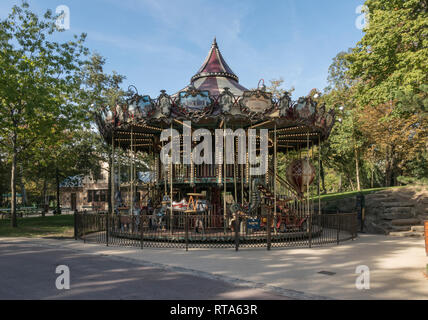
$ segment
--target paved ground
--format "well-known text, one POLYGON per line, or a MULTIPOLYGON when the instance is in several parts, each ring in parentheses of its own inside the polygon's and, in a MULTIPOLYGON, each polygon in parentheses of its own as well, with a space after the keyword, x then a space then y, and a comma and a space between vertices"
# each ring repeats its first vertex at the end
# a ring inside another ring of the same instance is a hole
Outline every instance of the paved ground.
POLYGON ((57 248, 23 242, 10 242, 5 241, 0 242, 0 300, 9 299, 192 299, 287 299, 279 294, 268 293, 259 289, 251 289, 216 280, 141 265, 131 261, 124 261, 100 255, 92 255, 67 248, 57 248), (55 284, 56 277, 55 270, 58 265, 67 265, 70 269, 70 290, 57 290, 55 284))
MULTIPOLYGON (((361 235, 357 240, 344 242, 340 245, 331 245, 326 247, 285 249, 276 248, 269 251, 263 248, 247 248, 236 252, 232 249, 193 249, 188 252, 182 249, 147 249, 112 247, 69 240, 25 239, 0 239, 0 250, 9 250, 9 257, 0 252, 0 270, 4 276, 11 271, 13 251, 10 244, 4 245, 5 241, 15 244, 38 246, 47 246, 53 250, 66 249, 73 250, 71 258, 64 252, 64 259, 79 268, 80 254, 83 252, 92 256, 91 260, 97 257, 108 255, 110 259, 115 259, 117 268, 126 272, 128 263, 136 264, 149 269, 144 270, 159 269, 153 274, 162 274, 159 270, 176 274, 171 278, 180 279, 186 275, 193 275, 203 285, 201 278, 215 281, 208 284, 210 286, 219 281, 223 281, 232 286, 230 290, 225 288, 211 293, 210 297, 223 299, 236 298, 256 298, 264 292, 251 290, 260 289, 275 294, 297 299, 428 299, 428 278, 423 275, 428 261, 425 251, 423 239, 402 238, 374 235, 361 235), (355 284, 358 276, 355 272, 358 265, 367 265, 370 269, 370 290, 357 290, 355 284), (334 275, 319 274, 320 271, 333 271, 334 275), (237 289, 236 285, 247 287, 237 289)), ((112 277, 105 276, 106 285, 119 285, 107 282, 122 276, 123 272, 107 272, 103 275, 117 275, 112 277)), ((142 273, 125 277, 126 287, 132 286, 132 280, 137 281, 142 273)), ((28 255, 24 256, 20 250, 22 264, 29 264, 27 258, 32 255, 33 249, 26 248, 28 255)), ((182 298, 194 298, 186 294, 191 294, 195 286, 191 285, 192 290, 184 291, 178 290, 182 298)), ((88 277, 95 276, 97 269, 82 266, 83 270, 91 270, 95 272, 81 275, 88 277)), ((87 278, 82 278, 83 286, 88 292, 92 290, 87 278)), ((168 290, 173 290, 172 282, 166 281, 168 290)), ((50 267, 49 273, 58 262, 54 259, 50 267)), ((5 279, 2 275, 0 286, 5 279)), ((54 293, 46 297, 56 297, 54 293)), ((29 266, 27 270, 36 268, 29 266)))

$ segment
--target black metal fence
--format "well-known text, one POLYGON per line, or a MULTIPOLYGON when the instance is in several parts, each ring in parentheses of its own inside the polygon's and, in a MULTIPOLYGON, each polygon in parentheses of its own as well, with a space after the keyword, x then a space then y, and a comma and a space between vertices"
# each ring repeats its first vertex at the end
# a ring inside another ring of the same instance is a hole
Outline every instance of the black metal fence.
POLYGON ((357 213, 346 213, 326 214, 300 217, 293 220, 271 214, 235 219, 224 221, 222 228, 212 227, 209 218, 196 214, 184 213, 180 215, 166 216, 144 215, 111 215, 103 213, 82 212, 84 213, 75 213, 75 238, 90 242, 101 243, 110 246, 154 247, 179 248, 221 248, 226 247, 238 249, 240 247, 265 247, 269 250, 273 247, 309 247, 341 242, 347 240, 354 239, 357 235, 357 213))

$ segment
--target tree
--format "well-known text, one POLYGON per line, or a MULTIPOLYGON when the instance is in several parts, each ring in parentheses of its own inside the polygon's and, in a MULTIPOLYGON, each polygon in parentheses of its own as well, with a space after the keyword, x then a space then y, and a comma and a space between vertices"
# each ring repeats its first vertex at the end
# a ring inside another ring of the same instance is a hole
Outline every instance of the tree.
POLYGON ((348 75, 349 63, 346 59, 347 52, 341 52, 337 54, 329 68, 329 74, 328 78, 329 86, 325 89, 326 93, 320 99, 321 102, 326 104, 329 108, 335 109, 338 119, 329 139, 325 144, 323 152, 323 159, 326 159, 327 163, 338 171, 340 175, 345 175, 352 189, 354 189, 353 179, 355 176, 356 189, 361 190, 360 171, 360 158, 361 150, 364 144, 364 138, 359 129, 357 120, 359 113, 359 109, 355 100, 355 90, 357 81, 350 79, 348 75), (352 172, 356 173, 353 176, 352 172))
MULTIPOLYGON (((93 113, 100 113, 107 107, 113 109, 116 105, 124 103, 126 98, 131 93, 121 89, 121 84, 126 77, 114 71, 112 74, 106 74, 103 69, 106 61, 100 54, 93 54, 88 62, 86 62, 81 72, 86 94, 85 98, 88 104, 94 105, 92 109, 93 113)), ((112 169, 111 171, 113 161, 111 149, 105 141, 100 138, 98 141, 98 151, 100 156, 109 163, 108 180, 108 201, 109 211, 112 212, 111 199, 111 193, 112 187, 111 183, 112 169)))
POLYGON ((355 92, 354 97, 359 107, 360 123, 364 131, 364 135, 370 140, 371 150, 380 156, 385 165, 385 186, 397 184, 397 176, 404 171, 409 155, 423 154, 424 148, 419 142, 427 136, 427 130, 424 126, 428 101, 427 96, 426 84, 428 79, 428 31, 428 6, 426 1, 418 0, 367 0, 366 4, 370 13, 369 27, 365 29, 363 38, 346 58, 349 63, 348 76, 355 81, 355 92))
MULTIPOLYGON (((404 173, 406 173, 406 166, 415 159, 426 154, 426 143, 428 136, 428 117, 418 113, 413 113, 406 115, 399 116, 393 115, 395 108, 394 104, 387 103, 376 106, 366 108, 359 118, 360 127, 364 134, 375 148, 377 152, 385 161, 385 186, 397 185, 397 178, 404 173)), ((419 103, 420 99, 412 99, 417 105, 408 104, 409 109, 417 109, 422 107, 419 103)))
POLYGON ((31 11, 27 2, 22 2, 21 6, 14 6, 8 17, 0 21, 0 125, 0 143, 11 164, 11 174, 10 187, 12 195, 11 207, 12 217, 11 222, 13 227, 17 227, 16 212, 16 170, 18 162, 22 161, 24 153, 27 149, 50 135, 51 129, 54 125, 64 128, 76 126, 85 116, 85 106, 76 102, 80 97, 80 87, 81 81, 77 74, 83 62, 82 58, 87 54, 87 50, 83 45, 85 34, 74 36, 74 40, 62 43, 49 40, 54 33, 58 32, 55 25, 55 18, 49 10, 41 18, 31 11))
POLYGON ((358 98, 360 106, 377 105, 390 102, 397 98, 397 93, 400 91, 412 96, 419 94, 422 86, 428 82, 428 27, 428 6, 426 0, 368 0, 364 3, 368 8, 370 15, 369 27, 364 30, 365 34, 350 54, 346 57, 349 62, 349 76, 353 79, 359 79, 358 86, 358 98))
POLYGON ((295 89, 292 87, 289 89, 285 89, 283 88, 284 80, 283 78, 278 78, 280 79, 273 79, 269 81, 271 83, 270 84, 267 88, 267 90, 273 94, 273 98, 278 99, 279 99, 286 93, 290 94, 290 96, 295 89))

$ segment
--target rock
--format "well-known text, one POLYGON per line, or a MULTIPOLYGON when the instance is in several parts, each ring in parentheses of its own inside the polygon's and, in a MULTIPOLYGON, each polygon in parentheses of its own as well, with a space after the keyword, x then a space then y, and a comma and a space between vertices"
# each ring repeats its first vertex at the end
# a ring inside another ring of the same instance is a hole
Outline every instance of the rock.
POLYGON ((399 201, 397 202, 383 202, 382 204, 385 208, 392 207, 413 207, 414 205, 415 204, 411 202, 399 201))
POLYGON ((409 207, 387 207, 389 208, 385 208, 384 211, 386 213, 392 213, 396 212, 407 213, 413 213, 413 208, 409 207))
POLYGON ((383 213, 379 215, 379 218, 388 220, 405 219, 413 218, 414 216, 412 212, 407 212, 395 211, 396 210, 388 212, 383 212, 383 213))
POLYGON ((396 219, 391 221, 391 224, 394 226, 409 226, 416 225, 420 224, 420 220, 419 219, 411 218, 409 219, 396 219))
POLYGON ((332 211, 338 210, 341 212, 354 212, 356 207, 356 201, 355 197, 350 197, 352 198, 347 198, 330 201, 328 201, 324 204, 324 208, 327 210, 334 210, 332 211))
POLYGON ((404 232, 390 232, 389 234, 390 236, 405 237, 417 237, 417 238, 425 236, 424 235, 424 234, 420 232, 406 231, 404 232))
POLYGON ((365 195, 366 199, 371 198, 385 198, 390 196, 388 194, 376 193, 373 193, 365 195))
POLYGON ((390 226, 389 226, 385 224, 377 224, 373 222, 369 221, 368 223, 366 220, 365 224, 364 229, 365 232, 375 234, 380 234, 387 235, 389 232, 390 226))
POLYGON ((422 232, 423 234, 424 230, 424 226, 423 225, 421 226, 413 226, 411 227, 411 231, 416 232, 422 232))
POLYGON ((366 206, 365 211, 366 216, 371 216, 369 215, 377 216, 383 213, 384 212, 384 208, 382 207, 380 207, 366 206))
POLYGON ((410 231, 411 229, 411 227, 409 226, 392 226, 392 231, 399 232, 406 231, 410 231))
POLYGON ((366 208, 383 208, 383 206, 382 201, 384 200, 378 200, 374 199, 372 200, 366 200, 365 203, 366 208))

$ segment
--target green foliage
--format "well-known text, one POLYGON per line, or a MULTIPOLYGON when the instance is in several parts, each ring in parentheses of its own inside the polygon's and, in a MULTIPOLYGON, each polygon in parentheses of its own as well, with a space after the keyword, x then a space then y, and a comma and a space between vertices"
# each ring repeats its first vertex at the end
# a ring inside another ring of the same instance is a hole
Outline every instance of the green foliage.
POLYGON ((61 43, 50 40, 54 33, 58 32, 55 25, 55 17, 49 9, 41 18, 29 9, 28 3, 22 2, 21 6, 14 6, 8 17, 0 21, 0 89, 0 143, 2 150, 11 164, 12 218, 12 225, 16 227, 15 188, 17 164, 28 158, 27 152, 36 153, 35 146, 42 142, 46 144, 58 145, 54 138, 58 136, 56 133, 81 127, 83 122, 88 120, 87 106, 82 101, 81 80, 79 76, 79 72, 88 51, 83 45, 86 35, 74 36, 73 40, 61 43))
MULTIPOLYGON (((377 105, 391 101, 397 98, 400 92, 408 96, 414 96, 420 93, 421 85, 428 83, 428 17, 427 2, 423 0, 392 1, 388 0, 367 0, 366 4, 370 12, 369 27, 364 30, 364 36, 347 58, 350 63, 349 68, 349 74, 352 79, 359 79, 357 87, 359 93, 357 97, 359 102, 363 106, 371 104, 377 105)), ((402 107, 407 108, 402 103, 402 107)))
POLYGON ((273 98, 280 99, 286 92, 290 94, 290 96, 295 89, 293 87, 289 89, 285 89, 283 88, 284 80, 283 78, 278 78, 280 79, 273 79, 269 81, 270 83, 270 85, 266 88, 267 90, 268 91, 273 93, 273 98))
MULTIPOLYGON (((428 99, 427 95, 428 55, 427 27, 428 19, 426 1, 410 0, 411 1, 366 0, 369 11, 369 27, 364 30, 365 34, 353 49, 338 54, 329 69, 328 86, 322 100, 328 107, 336 110, 337 122, 323 150, 323 157, 328 171, 332 168, 336 174, 346 179, 339 179, 346 184, 344 188, 352 188, 359 179, 363 187, 378 186, 397 184, 427 176, 426 167, 426 141, 428 137, 427 112, 428 99)), ((326 175, 327 180, 335 180, 326 175)))

